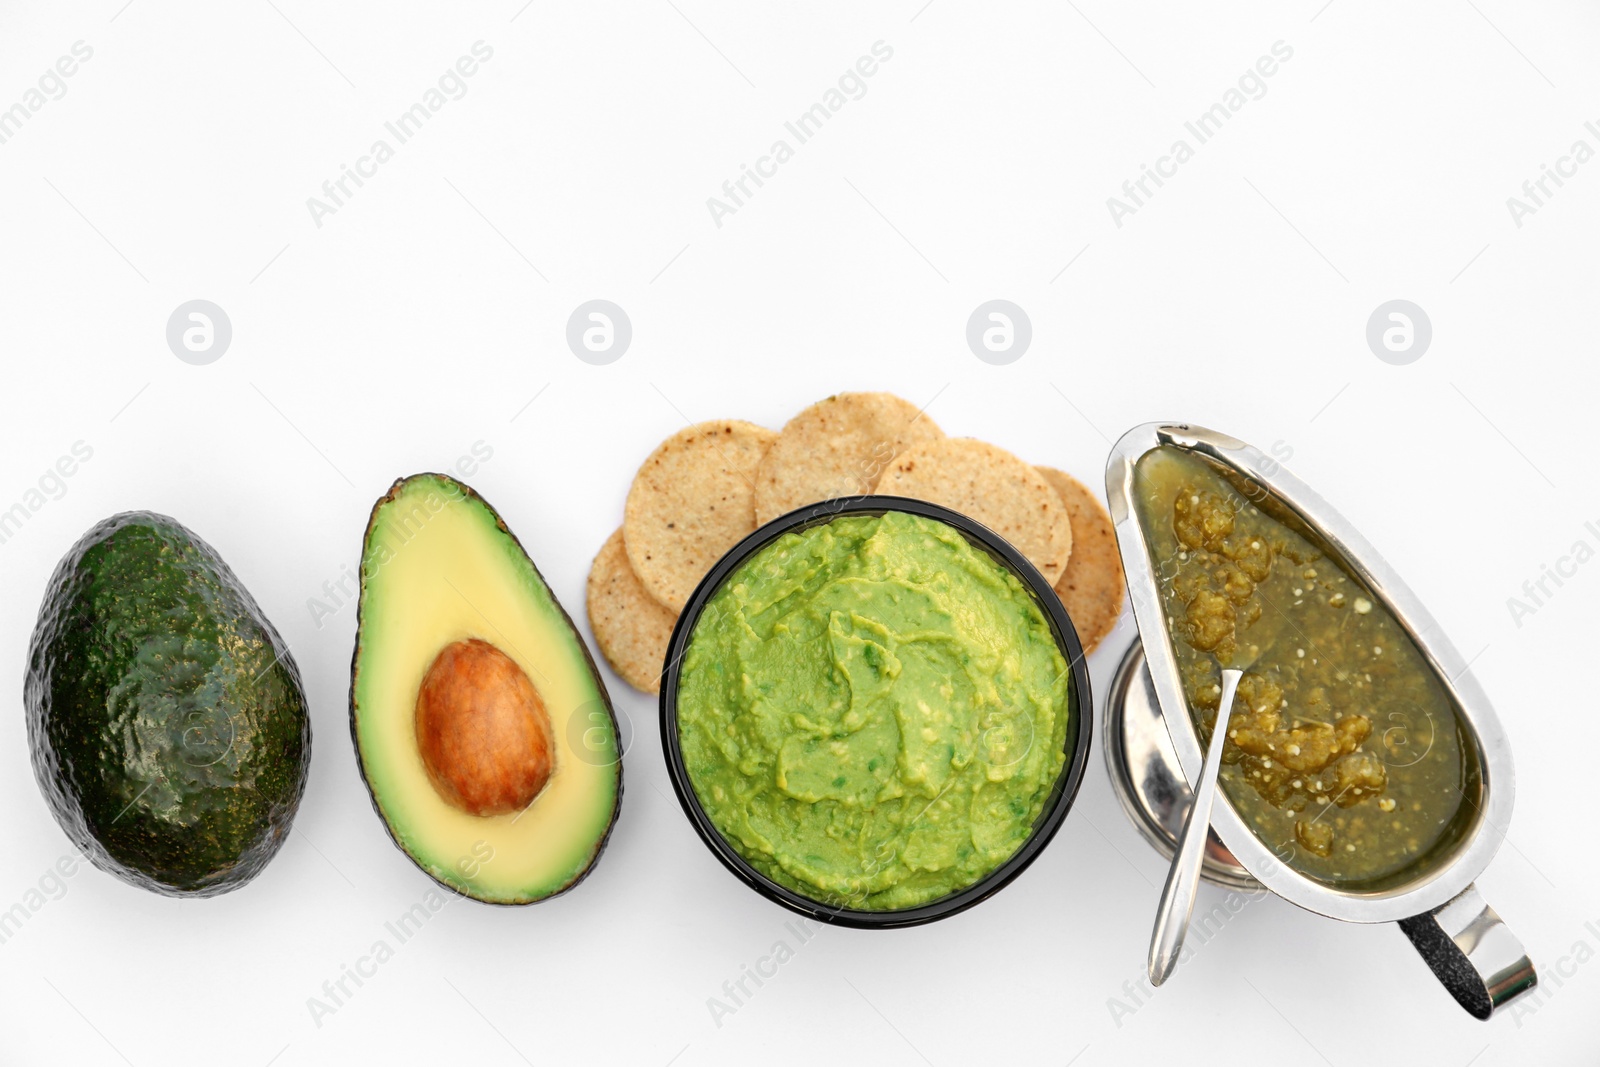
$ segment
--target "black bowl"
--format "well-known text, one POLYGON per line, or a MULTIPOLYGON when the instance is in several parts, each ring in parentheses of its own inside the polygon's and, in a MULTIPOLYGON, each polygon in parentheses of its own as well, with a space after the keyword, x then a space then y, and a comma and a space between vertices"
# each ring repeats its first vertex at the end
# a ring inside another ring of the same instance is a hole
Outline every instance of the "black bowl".
POLYGON ((992 896, 1024 870, 1052 839, 1075 798, 1085 772, 1093 730, 1089 677, 1079 638, 1058 596, 1040 572, 1009 542, 971 518, 933 503, 893 496, 871 495, 819 503, 791 512, 758 528, 723 556, 700 583, 681 614, 669 644, 660 695, 660 722, 663 748, 671 782, 683 810, 708 848, 740 880, 773 902, 817 921, 856 928, 889 928, 919 925, 954 915, 992 896), (784 534, 828 522, 845 515, 880 515, 893 510, 938 520, 956 529, 1018 577, 1041 606, 1070 669, 1069 687, 1073 714, 1064 744, 1066 759, 1049 798, 1028 839, 1008 860, 973 884, 934 901, 908 909, 879 911, 843 907, 812 899, 770 880, 745 860, 721 834, 700 805, 685 768, 678 735, 676 706, 681 662, 702 610, 725 579, 754 554, 784 534))

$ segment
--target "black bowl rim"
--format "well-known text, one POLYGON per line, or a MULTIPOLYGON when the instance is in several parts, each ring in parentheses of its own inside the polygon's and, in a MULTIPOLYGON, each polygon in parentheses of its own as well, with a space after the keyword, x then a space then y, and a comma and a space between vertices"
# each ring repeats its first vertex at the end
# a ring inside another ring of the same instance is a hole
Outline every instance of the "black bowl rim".
POLYGON ((1093 735, 1093 703, 1087 666, 1079 637, 1057 593, 1036 567, 1003 537, 968 516, 928 501, 874 494, 808 505, 767 522, 726 552, 699 583, 680 614, 668 645, 660 693, 660 731, 669 777, 679 803, 703 842, 728 870, 762 896, 794 912, 822 923, 864 929, 900 928, 924 924, 958 914, 989 898, 1014 880, 1052 840, 1074 802, 1087 770, 1093 735), (1068 660, 1076 715, 1064 749, 1067 758, 1053 803, 1042 813, 1028 838, 1009 859, 966 888, 915 908, 881 911, 836 907, 804 896, 767 878, 747 862, 719 832, 696 798, 683 759, 678 737, 676 707, 681 662, 694 628, 707 602, 731 573, 762 548, 784 534, 854 514, 880 514, 897 511, 934 519, 953 527, 1013 572, 1041 605, 1068 660))

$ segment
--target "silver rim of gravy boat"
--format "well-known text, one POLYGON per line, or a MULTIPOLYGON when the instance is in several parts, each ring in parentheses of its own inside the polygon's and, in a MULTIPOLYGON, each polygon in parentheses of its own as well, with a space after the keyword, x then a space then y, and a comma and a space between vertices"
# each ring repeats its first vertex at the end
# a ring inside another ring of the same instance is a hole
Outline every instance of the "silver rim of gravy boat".
POLYGON ((1204 753, 1187 710, 1146 539, 1134 502, 1133 475, 1136 462, 1149 451, 1165 444, 1209 457, 1266 490, 1325 540, 1343 562, 1387 606, 1418 647, 1473 732, 1482 785, 1478 797, 1467 796, 1471 820, 1450 856, 1424 868, 1415 878, 1383 890, 1346 890, 1322 884, 1291 869, 1250 830, 1224 795, 1213 811, 1213 829, 1237 860, 1269 890, 1304 909, 1345 921, 1368 923, 1413 919, 1443 908, 1466 892, 1497 851, 1513 807, 1515 784, 1509 746, 1498 717, 1461 656, 1423 605, 1367 540, 1346 519, 1272 457, 1237 439, 1192 424, 1148 423, 1128 431, 1113 447, 1106 470, 1108 502, 1151 677, 1183 772, 1192 783, 1200 773, 1204 753))

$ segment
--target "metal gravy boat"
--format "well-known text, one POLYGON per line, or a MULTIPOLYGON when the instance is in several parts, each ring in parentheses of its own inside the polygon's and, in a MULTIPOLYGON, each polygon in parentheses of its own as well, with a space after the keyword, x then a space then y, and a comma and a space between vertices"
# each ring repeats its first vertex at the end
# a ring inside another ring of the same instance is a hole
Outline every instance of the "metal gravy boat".
POLYGON ((1456 709, 1466 761, 1476 760, 1476 780, 1465 789, 1464 828, 1452 845, 1419 858, 1397 881, 1377 890, 1343 888, 1313 879, 1288 866, 1248 826, 1223 791, 1212 817, 1213 840, 1206 872, 1207 880, 1231 886, 1254 881, 1301 908, 1347 922, 1397 922, 1443 985, 1465 1009, 1480 1020, 1534 987, 1538 978, 1526 951, 1472 885, 1499 847, 1514 804, 1514 772, 1507 738, 1488 698, 1421 602, 1350 523, 1271 456, 1237 439, 1191 424, 1149 423, 1132 428, 1113 446, 1106 471, 1108 501, 1148 669, 1148 678, 1129 678, 1139 667, 1140 645, 1132 647, 1109 700, 1128 703, 1130 731, 1121 733, 1122 706, 1107 708, 1107 758, 1123 804, 1147 838, 1171 855, 1164 834, 1177 829, 1172 810, 1150 811, 1150 795, 1183 795, 1200 774, 1204 752, 1189 713, 1149 543, 1136 501, 1135 466, 1148 451, 1165 446, 1203 456, 1222 468, 1251 501, 1271 500, 1315 535, 1321 549, 1385 605, 1412 640, 1456 709), (1129 752, 1113 751, 1135 743, 1141 718, 1146 735, 1152 694, 1173 746, 1165 761, 1147 751, 1131 755, 1144 781, 1128 779, 1129 752), (1165 774, 1171 782, 1151 784, 1165 774))

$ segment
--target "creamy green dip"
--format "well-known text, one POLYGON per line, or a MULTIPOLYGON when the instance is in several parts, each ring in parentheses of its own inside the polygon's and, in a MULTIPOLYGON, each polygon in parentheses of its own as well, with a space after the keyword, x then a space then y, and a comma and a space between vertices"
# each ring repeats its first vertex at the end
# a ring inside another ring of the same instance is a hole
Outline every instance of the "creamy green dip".
POLYGON ((972 884, 1006 861, 1030 835, 1062 771, 1071 714, 1069 671, 1042 608, 1014 574, 947 524, 897 511, 878 516, 844 516, 777 539, 739 567, 712 596, 696 624, 680 672, 676 719, 685 767, 701 806, 731 847, 768 878, 815 901, 862 910, 896 910, 925 904, 972 884))

